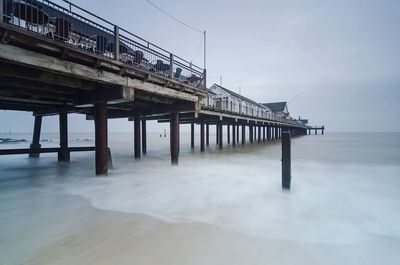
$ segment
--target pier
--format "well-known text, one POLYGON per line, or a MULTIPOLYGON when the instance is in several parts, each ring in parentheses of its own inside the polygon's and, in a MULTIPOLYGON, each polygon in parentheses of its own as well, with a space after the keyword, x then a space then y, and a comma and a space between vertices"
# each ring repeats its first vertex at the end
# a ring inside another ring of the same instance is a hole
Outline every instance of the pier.
POLYGON ((324 127, 310 127, 304 121, 291 118, 288 113, 286 103, 259 103, 218 85, 207 86, 207 71, 176 55, 134 34, 67 1, 61 1, 66 5, 59 5, 51 1, 43 0, 0 0, 0 109, 32 112, 34 117, 34 127, 32 143, 28 149, 0 149, 0 155, 27 154, 32 157, 38 157, 40 153, 58 153, 58 161, 69 162, 71 152, 95 151, 96 175, 107 175, 110 156, 108 146, 108 119, 125 118, 132 123, 134 142, 133 151, 135 160, 147 154, 146 121, 154 121, 170 124, 170 143, 171 165, 179 164, 180 134, 180 124, 190 124, 191 132, 191 148, 195 148, 194 142, 196 137, 200 137, 200 151, 204 153, 210 141, 210 126, 216 126, 216 141, 219 149, 223 149, 224 137, 230 145, 253 144, 282 138, 282 132, 289 132, 293 136, 307 135, 319 130, 324 134, 324 127), (95 146, 75 147, 68 147, 68 116, 71 112, 84 115, 95 123, 95 146), (60 148, 42 148, 40 144, 40 135, 43 116, 59 115, 60 141, 60 148), (197 125, 199 134, 195 134, 197 125))

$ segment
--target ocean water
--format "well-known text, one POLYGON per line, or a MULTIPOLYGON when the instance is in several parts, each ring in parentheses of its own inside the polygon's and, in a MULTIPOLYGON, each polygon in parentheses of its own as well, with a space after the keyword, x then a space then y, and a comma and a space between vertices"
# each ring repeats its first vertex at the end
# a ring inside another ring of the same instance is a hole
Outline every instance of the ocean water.
MULTIPOLYGON (((315 257, 301 261, 302 251, 296 251, 295 264, 319 264, 323 261, 332 264, 400 264, 400 133, 331 133, 292 138, 292 189, 288 192, 281 191, 281 148, 280 141, 241 145, 233 148, 225 143, 223 150, 217 150, 214 136, 210 135, 210 146, 205 153, 200 153, 197 138, 195 151, 190 149, 189 134, 181 134, 181 154, 178 168, 170 166, 169 140, 156 133, 148 135, 148 155, 138 160, 133 159, 133 135, 126 133, 109 134, 109 141, 112 152, 114 168, 107 177, 94 178, 94 152, 72 153, 70 164, 58 163, 55 154, 45 154, 39 159, 30 159, 23 155, 0 157, 0 264, 22 264, 39 253, 41 249, 60 240, 77 227, 84 227, 85 214, 81 201, 86 202, 90 207, 107 212, 144 215, 170 224, 204 224, 268 242, 283 242, 289 246, 311 246, 307 253, 315 252, 315 257), (71 216, 71 221, 65 220, 65 216, 71 216)), ((0 135, 0 148, 29 147, 30 135, 0 135)), ((70 134, 70 146, 93 145, 94 139, 92 134, 70 134)), ((41 146, 58 146, 57 134, 44 134, 41 146)), ((286 262, 270 259, 271 264, 282 264, 286 262)))

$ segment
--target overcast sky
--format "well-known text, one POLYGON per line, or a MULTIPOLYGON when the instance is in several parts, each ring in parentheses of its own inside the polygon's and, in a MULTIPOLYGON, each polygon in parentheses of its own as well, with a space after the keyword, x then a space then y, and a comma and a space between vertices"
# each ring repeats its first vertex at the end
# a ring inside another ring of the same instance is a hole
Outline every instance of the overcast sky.
MULTIPOLYGON (((289 110, 294 117, 309 118, 311 125, 325 125, 330 131, 400 131, 398 120, 398 105, 400 98, 400 0, 358 1, 345 0, 323 1, 260 1, 202 0, 170 1, 152 0, 158 5, 171 14, 194 27, 207 30, 207 57, 208 85, 219 81, 219 77, 223 75, 223 85, 237 92, 240 85, 243 95, 260 102, 289 101, 289 110)), ((166 16, 143 0, 121 0, 115 1, 95 0, 72 0, 77 4, 184 58, 202 66, 203 59, 202 49, 194 59, 202 35, 187 28, 166 16)), ((0 115, 1 131, 30 131, 33 121, 30 114, 1 111, 0 115)), ((71 121, 71 131, 92 131, 92 123, 84 120, 84 116, 72 116, 71 121)), ((111 121, 110 131, 132 131, 132 124, 124 120, 111 121)), ((57 131, 57 119, 47 119, 44 123, 46 131, 57 131)))

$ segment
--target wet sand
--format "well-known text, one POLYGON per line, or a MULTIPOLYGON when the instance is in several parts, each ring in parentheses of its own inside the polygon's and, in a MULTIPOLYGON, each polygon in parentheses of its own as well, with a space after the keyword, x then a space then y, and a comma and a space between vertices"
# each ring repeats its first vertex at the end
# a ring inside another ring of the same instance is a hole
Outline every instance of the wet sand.
POLYGON ((81 264, 105 265, 112 264, 164 264, 168 265, 191 264, 291 264, 399 264, 400 259, 390 254, 400 248, 400 241, 386 237, 373 237, 369 240, 352 244, 327 244, 280 240, 273 240, 245 235, 209 224, 195 223, 168 223, 143 215, 121 213, 96 209, 90 206, 86 200, 72 196, 62 196, 54 195, 54 203, 63 203, 62 208, 54 208, 52 204, 42 206, 23 222, 6 236, 0 240, 3 264, 28 264, 37 265, 50 264, 54 265, 81 264), (375 256, 380 258, 376 260, 369 258, 375 256), (29 226, 24 230, 24 223, 29 226))

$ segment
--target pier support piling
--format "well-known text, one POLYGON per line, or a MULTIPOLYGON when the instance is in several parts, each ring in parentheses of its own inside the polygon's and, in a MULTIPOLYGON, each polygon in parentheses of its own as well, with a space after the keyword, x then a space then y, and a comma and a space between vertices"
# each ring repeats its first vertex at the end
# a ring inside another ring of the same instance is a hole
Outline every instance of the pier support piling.
MULTIPOLYGON (((41 148, 40 139, 41 130, 42 120, 42 116, 35 116, 33 133, 32 142, 30 145, 30 148, 33 149, 37 149, 41 148)), ((31 153, 30 152, 29 157, 34 158, 38 158, 40 155, 40 153, 31 153)))
POLYGON ((253 127, 254 129, 253 125, 250 124, 249 127, 249 140, 252 145, 253 143, 254 134, 253 127))
POLYGON ((237 128, 235 124, 233 122, 232 129, 232 146, 235 147, 236 143, 236 133, 237 129, 235 128, 237 128))
POLYGON ((271 128, 268 124, 266 127, 267 133, 267 140, 270 141, 271 139, 271 128))
POLYGON ((282 189, 286 190, 290 190, 291 184, 291 135, 289 131, 285 131, 284 133, 283 131, 282 146, 282 189))
POLYGON ((219 137, 218 141, 219 149, 222 149, 223 147, 223 126, 222 121, 220 121, 217 126, 218 126, 218 131, 219 131, 218 135, 219 137))
POLYGON ((209 144, 209 125, 210 124, 206 123, 206 145, 208 148, 209 144))
POLYGON ((141 126, 142 130, 142 151, 143 155, 146 155, 147 153, 147 135, 146 120, 144 119, 142 119, 142 128, 141 126))
POLYGON ((70 160, 70 154, 68 148, 68 118, 67 113, 60 113, 59 116, 59 127, 60 145, 60 149, 58 153, 58 161, 69 162, 70 160))
POLYGON ((204 152, 205 150, 205 128, 204 128, 205 126, 204 121, 201 121, 200 126, 200 148, 201 152, 204 152))
POLYGON ((191 124, 191 149, 194 149, 194 144, 195 146, 194 139, 194 132, 195 128, 193 127, 195 127, 195 123, 193 121, 191 124))
POLYGON ((263 141, 267 140, 266 139, 266 125, 264 125, 262 126, 263 130, 263 141))
POLYGON ((245 139, 246 129, 245 124, 242 124, 242 145, 246 144, 245 143, 245 139))
POLYGON ((140 118, 139 116, 135 116, 134 119, 134 158, 136 159, 140 159, 141 155, 141 129, 140 118))
POLYGON ((219 143, 219 134, 220 130, 219 132, 219 126, 217 122, 216 127, 216 145, 220 144, 219 143))
POLYGON ((240 139, 239 136, 240 126, 238 123, 236 126, 237 133, 236 138, 237 136, 236 141, 238 144, 240 139))
POLYGON ((170 144, 171 160, 171 164, 174 165, 178 165, 179 159, 179 151, 180 147, 179 134, 179 113, 175 112, 171 113, 170 124, 170 144))
POLYGON ((107 146, 108 148, 107 124, 107 106, 106 102, 95 103, 94 110, 95 132, 95 146, 96 168, 96 175, 107 175, 108 171, 107 146))
POLYGON ((258 125, 258 139, 257 140, 259 144, 261 141, 261 125, 258 125))
POLYGON ((227 143, 230 144, 230 137, 231 139, 230 134, 230 126, 231 125, 227 124, 227 143))

